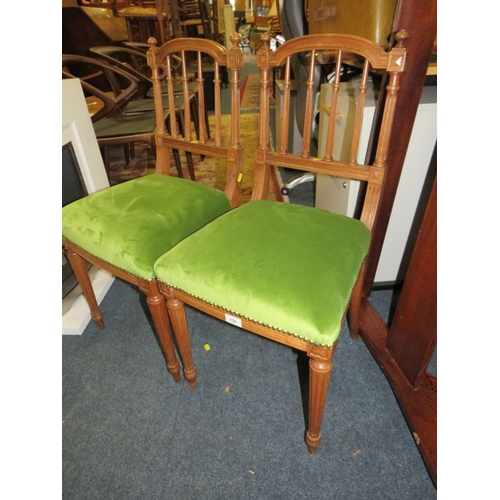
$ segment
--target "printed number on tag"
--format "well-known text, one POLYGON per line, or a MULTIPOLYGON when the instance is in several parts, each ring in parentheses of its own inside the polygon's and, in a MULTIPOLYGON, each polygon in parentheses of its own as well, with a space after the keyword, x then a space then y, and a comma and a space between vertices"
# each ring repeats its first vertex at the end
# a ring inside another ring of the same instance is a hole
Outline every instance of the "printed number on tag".
POLYGON ((241 328, 242 326, 241 319, 238 318, 225 313, 225 321, 233 325, 237 326, 241 328))

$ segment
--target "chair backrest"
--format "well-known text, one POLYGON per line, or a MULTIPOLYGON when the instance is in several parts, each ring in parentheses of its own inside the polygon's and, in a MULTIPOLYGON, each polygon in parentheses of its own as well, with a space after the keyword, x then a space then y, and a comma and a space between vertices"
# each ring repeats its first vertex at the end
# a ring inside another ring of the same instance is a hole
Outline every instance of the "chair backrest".
POLYGON ((121 109, 137 95, 139 88, 139 80, 129 73, 118 68, 110 65, 103 61, 89 57, 77 55, 62 54, 62 78, 79 78, 81 82, 85 97, 94 97, 101 105, 97 111, 90 116, 93 123, 106 116, 113 116, 121 113, 121 109))
POLYGON ((271 34, 262 35, 263 44, 257 53, 257 65, 260 70, 260 110, 259 143, 257 148, 252 199, 266 199, 271 168, 283 167, 361 181, 366 185, 362 207, 360 218, 371 231, 377 212, 387 166, 387 155, 393 123, 400 76, 404 69, 406 54, 404 43, 409 34, 403 30, 396 35, 397 46, 388 52, 368 40, 356 36, 330 34, 308 35, 288 40, 273 52, 270 48, 271 34), (349 151, 348 159, 332 157, 335 141, 344 139, 336 136, 337 106, 341 89, 341 69, 344 62, 362 69, 357 88, 357 105, 349 151), (365 100, 370 81, 370 75, 374 72, 387 82, 386 91, 380 90, 378 106, 382 114, 375 134, 376 152, 373 159, 367 157, 364 163, 358 163, 360 152, 360 138, 363 124, 365 100), (308 78, 301 84, 306 86, 305 101, 299 107, 304 110, 302 143, 300 154, 294 154, 288 150, 290 123, 295 117, 290 109, 292 101, 292 56, 300 55, 303 60, 308 60, 308 78), (319 158, 311 153, 313 122, 315 118, 315 91, 318 65, 322 65, 326 72, 334 75, 331 85, 331 100, 326 106, 329 116, 324 156, 319 158), (275 150, 270 148, 269 121, 270 117, 269 98, 272 71, 278 68, 283 74, 283 100, 281 120, 281 136, 276 138, 277 142, 275 150))
POLYGON ((156 135, 157 157, 156 172, 168 174, 170 163, 170 153, 172 149, 188 151, 192 153, 221 159, 226 161, 226 180, 225 193, 234 208, 238 203, 241 182, 243 155, 240 139, 240 71, 243 67, 243 54, 239 46, 241 39, 239 35, 235 34, 231 38, 233 46, 229 49, 214 41, 196 38, 181 38, 173 39, 158 47, 154 38, 149 39, 151 47, 147 54, 149 66, 151 66, 157 120, 156 135), (190 106, 184 106, 183 111, 184 130, 181 135, 174 113, 170 114, 168 128, 163 119, 163 110, 161 69, 166 66, 166 80, 170 109, 174 108, 174 86, 181 80, 184 102, 188 102, 190 93, 189 84, 190 76, 195 73, 198 86, 198 114, 194 117, 199 125, 199 137, 193 137, 193 131, 190 106), (223 135, 221 90, 222 86, 221 71, 226 68, 231 77, 229 89, 231 106, 229 130, 223 135), (207 128, 206 93, 210 92, 213 103, 214 112, 211 117, 213 130, 207 128), (182 59, 180 79, 174 77, 173 62, 178 55, 182 59), (193 62, 192 66, 188 65, 189 60, 193 62), (213 76, 205 77, 213 72, 213 76))

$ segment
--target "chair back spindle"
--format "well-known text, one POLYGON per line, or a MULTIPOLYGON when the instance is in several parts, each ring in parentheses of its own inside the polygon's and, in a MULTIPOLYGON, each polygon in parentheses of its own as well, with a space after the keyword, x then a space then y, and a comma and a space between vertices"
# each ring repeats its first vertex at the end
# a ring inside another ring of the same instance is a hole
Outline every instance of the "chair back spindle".
POLYGON ((365 60, 360 84, 359 87, 358 102, 352 140, 348 163, 350 165, 357 165, 357 159, 359 155, 360 140, 362 128, 366 95, 368 87, 369 65, 369 61, 365 60))
POLYGON ((333 161, 333 156, 332 156, 335 137, 335 133, 337 109, 337 105, 340 88, 340 74, 342 62, 342 51, 339 49, 335 68, 334 81, 332 85, 332 93, 330 105, 330 112, 328 122, 328 128, 324 159, 326 161, 333 161))

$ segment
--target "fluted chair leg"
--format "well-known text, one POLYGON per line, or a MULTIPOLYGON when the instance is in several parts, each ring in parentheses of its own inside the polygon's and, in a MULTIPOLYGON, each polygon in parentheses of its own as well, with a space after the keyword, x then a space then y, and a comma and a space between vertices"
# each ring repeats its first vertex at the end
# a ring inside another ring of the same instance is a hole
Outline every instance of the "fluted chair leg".
POLYGON ((180 371, 180 366, 175 351, 167 310, 165 304, 165 300, 159 291, 156 281, 151 282, 150 290, 146 291, 147 297, 147 302, 157 331, 160 339, 161 344, 166 360, 167 369, 177 383, 181 382, 180 371))
POLYGON ((332 359, 336 344, 329 349, 312 346, 309 353, 308 351, 310 372, 309 377, 309 412, 308 427, 306 433, 306 441, 309 453, 314 456, 321 440, 321 426, 325 405, 332 365, 332 359))
POLYGON ((167 307, 172 323, 178 346, 184 366, 184 375, 189 384, 192 389, 196 388, 196 375, 197 373, 193 363, 190 342, 184 304, 177 299, 167 298, 167 307))

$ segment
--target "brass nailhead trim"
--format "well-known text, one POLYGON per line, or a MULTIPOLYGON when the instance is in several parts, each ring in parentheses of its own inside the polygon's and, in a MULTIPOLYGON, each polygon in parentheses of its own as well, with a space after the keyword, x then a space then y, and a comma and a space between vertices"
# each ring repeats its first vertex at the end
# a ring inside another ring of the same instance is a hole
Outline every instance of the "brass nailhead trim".
POLYGON ((163 284, 172 288, 180 291, 194 298, 211 306, 216 307, 224 311, 238 316, 248 321, 250 321, 261 326, 263 326, 284 334, 294 337, 307 342, 315 346, 328 348, 333 346, 328 344, 314 342, 308 339, 301 335, 282 329, 273 326, 251 318, 241 314, 235 311, 230 310, 212 302, 206 300, 198 296, 188 292, 178 287, 169 284, 165 282, 160 282, 163 284))

